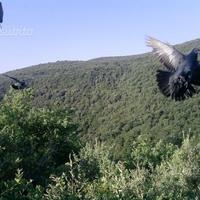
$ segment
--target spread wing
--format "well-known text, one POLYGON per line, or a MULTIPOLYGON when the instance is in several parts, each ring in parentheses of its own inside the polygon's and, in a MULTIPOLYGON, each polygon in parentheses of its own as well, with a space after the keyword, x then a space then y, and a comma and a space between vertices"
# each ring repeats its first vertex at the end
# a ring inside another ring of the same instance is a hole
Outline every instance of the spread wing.
POLYGON ((7 77, 19 83, 20 83, 22 82, 17 79, 6 74, 2 75, 6 77, 7 77))
POLYGON ((196 92, 192 85, 182 76, 177 76, 175 73, 167 71, 158 70, 156 75, 157 81, 158 86, 160 90, 165 96, 170 97, 171 95, 171 98, 176 100, 177 101, 183 100, 188 97, 190 97, 194 94, 196 93, 196 92))
POLYGON ((162 42, 152 37, 148 37, 146 42, 148 46, 153 48, 153 52, 159 59, 161 63, 165 65, 167 69, 168 69, 171 71, 175 71, 180 64, 185 60, 185 55, 184 55, 176 49, 176 48, 169 44, 165 43, 162 42))

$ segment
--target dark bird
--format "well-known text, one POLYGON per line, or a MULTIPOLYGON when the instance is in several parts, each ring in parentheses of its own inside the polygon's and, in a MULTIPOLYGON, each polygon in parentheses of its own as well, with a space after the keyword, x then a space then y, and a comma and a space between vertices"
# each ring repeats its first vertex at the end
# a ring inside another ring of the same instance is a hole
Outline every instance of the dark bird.
POLYGON ((4 22, 3 21, 3 13, 4 15, 3 10, 2 3, 0 1, 0 23, 4 22))
POLYGON ((152 37, 148 37, 147 42, 147 46, 152 47, 153 49, 153 53, 166 68, 168 70, 162 71, 164 70, 158 70, 156 75, 157 81, 158 86, 161 92, 166 96, 179 101, 192 96, 196 91, 192 85, 200 85, 200 66, 197 60, 198 56, 198 53, 200 53, 200 48, 193 48, 189 54, 185 55, 180 52, 173 46, 167 43, 162 42, 152 37))
POLYGON ((11 83, 12 88, 16 90, 21 90, 26 88, 27 86, 26 82, 23 80, 21 80, 21 81, 16 78, 9 76, 5 74, 4 75, 4 76, 9 78, 10 79, 14 80, 16 82, 12 84, 11 83))

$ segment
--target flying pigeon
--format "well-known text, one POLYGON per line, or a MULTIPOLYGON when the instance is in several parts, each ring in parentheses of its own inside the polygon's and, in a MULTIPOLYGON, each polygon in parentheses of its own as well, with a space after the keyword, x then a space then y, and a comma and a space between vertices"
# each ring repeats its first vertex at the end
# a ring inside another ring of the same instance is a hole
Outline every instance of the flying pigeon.
POLYGON ((3 9, 1 1, 0 3, 0 23, 4 22, 3 21, 3 9))
POLYGON ((167 43, 162 42, 152 37, 148 37, 147 42, 147 46, 152 47, 153 49, 153 53, 166 68, 166 71, 161 70, 157 70, 156 79, 157 77, 157 83, 160 90, 165 96, 170 97, 178 101, 183 100, 188 97, 192 97, 192 96, 196 91, 192 85, 200 85, 200 65, 197 60, 198 56, 198 53, 200 53, 200 48, 193 48, 189 54, 185 55, 180 52, 173 46, 167 43))
POLYGON ((4 75, 4 76, 9 78, 15 81, 15 83, 11 84, 12 88, 16 90, 21 90, 26 88, 27 86, 26 82, 23 80, 21 81, 16 78, 9 76, 5 74, 4 75))

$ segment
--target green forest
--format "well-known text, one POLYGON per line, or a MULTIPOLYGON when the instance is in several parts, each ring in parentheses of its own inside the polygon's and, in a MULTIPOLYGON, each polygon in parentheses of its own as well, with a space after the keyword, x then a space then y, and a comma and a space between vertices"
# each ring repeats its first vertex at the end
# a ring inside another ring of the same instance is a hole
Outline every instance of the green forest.
MULTIPOLYGON (((147 199, 196 200, 200 198, 200 142, 199 138, 200 100, 200 88, 196 88, 198 92, 193 97, 181 102, 176 102, 163 96, 158 90, 155 78, 156 70, 163 67, 150 53, 133 56, 100 58, 87 61, 60 61, 53 63, 42 64, 6 73, 9 75, 24 79, 28 82, 29 88, 22 91, 16 91, 10 88, 10 82, 5 76, 0 78, 0 176, 0 200, 77 200, 81 199, 92 200, 136 200, 147 199)), ((183 53, 189 51, 191 47, 200 46, 200 40, 196 39, 177 46, 183 53)))

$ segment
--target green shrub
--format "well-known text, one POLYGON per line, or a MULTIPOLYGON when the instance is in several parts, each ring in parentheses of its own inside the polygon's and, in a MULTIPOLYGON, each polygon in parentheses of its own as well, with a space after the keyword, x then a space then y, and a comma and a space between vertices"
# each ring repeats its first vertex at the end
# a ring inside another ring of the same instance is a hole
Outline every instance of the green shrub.
POLYGON ((52 196, 57 197, 52 199, 58 199, 62 197, 61 199, 75 199, 98 200, 133 200, 170 199, 176 200, 187 199, 198 199, 200 195, 199 191, 200 187, 199 171, 200 165, 199 143, 197 139, 193 139, 185 138, 181 146, 179 147, 159 141, 158 143, 154 144, 146 140, 146 138, 139 137, 133 145, 134 146, 132 154, 134 163, 137 163, 132 170, 126 167, 126 163, 120 161, 116 162, 112 161, 110 148, 104 144, 97 143, 93 146, 88 144, 80 152, 78 157, 74 155, 70 162, 66 163, 68 170, 59 177, 54 177, 52 183, 47 191, 46 198, 50 200, 52 196), (143 155, 145 161, 141 163, 143 155))
POLYGON ((159 196, 161 199, 165 197, 168 199, 194 199, 199 199, 200 195, 200 144, 197 138, 188 139, 190 138, 185 138, 181 147, 175 151, 171 159, 162 163, 161 165, 157 167, 156 172, 154 179, 155 180, 154 185, 156 196, 159 196))
POLYGON ((155 168, 155 166, 159 165, 161 162, 166 160, 170 158, 170 157, 177 148, 177 146, 173 145, 174 144, 164 142, 161 140, 160 140, 157 142, 153 141, 146 135, 140 135, 133 143, 132 147, 132 151, 129 159, 127 162, 129 167, 133 168, 138 166, 150 169, 151 168, 155 168))
POLYGON ((0 185, 0 200, 39 200, 43 199, 43 196, 44 190, 42 187, 38 186, 35 187, 32 183, 32 180, 28 181, 25 179, 24 179, 22 170, 18 169, 16 173, 15 177, 13 180, 9 180, 2 182, 1 180, 0 185))
POLYGON ((27 90, 22 92, 15 92, 5 97, 0 106, 0 180, 2 181, 13 180, 17 169, 23 169, 24 178, 28 180, 32 179, 34 184, 40 184, 45 185, 51 173, 59 173, 64 165, 64 163, 68 161, 69 154, 73 151, 77 153, 79 144, 76 135, 76 125, 70 121, 69 111, 58 108, 55 105, 50 108, 40 108, 32 107, 30 103, 31 95, 31 91, 27 90))
MULTIPOLYGON (((198 137, 179 137, 180 144, 178 146, 164 140, 155 140, 144 134, 137 137, 132 143, 126 157, 121 160, 113 160, 113 146, 102 142, 88 143, 80 149, 76 135, 77 126, 71 122, 69 110, 60 109, 55 106, 47 108, 37 108, 32 106, 30 102, 31 96, 31 90, 26 90, 22 92, 13 92, 4 98, 0 106, 0 200, 110 200, 149 200, 153 199, 158 200, 197 200, 200 196, 200 143, 198 137)), ((116 150, 115 154, 121 153, 116 150)))

